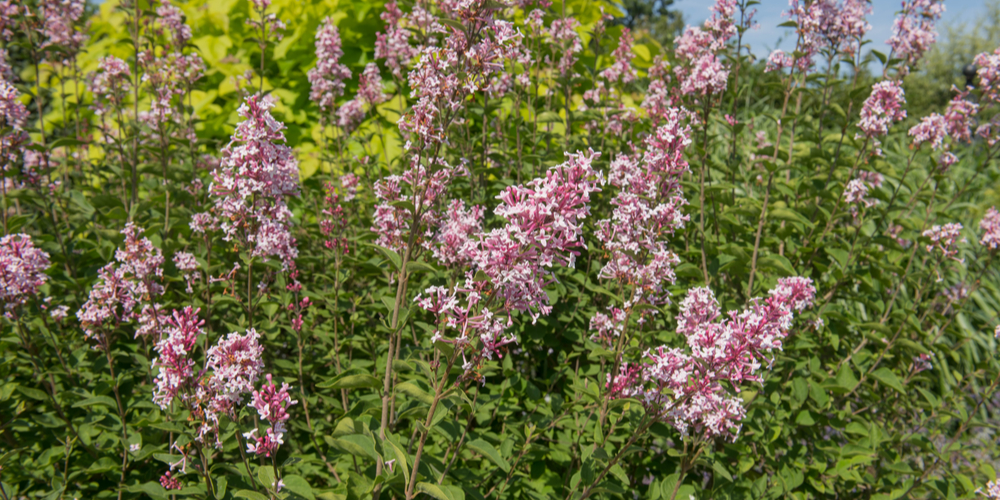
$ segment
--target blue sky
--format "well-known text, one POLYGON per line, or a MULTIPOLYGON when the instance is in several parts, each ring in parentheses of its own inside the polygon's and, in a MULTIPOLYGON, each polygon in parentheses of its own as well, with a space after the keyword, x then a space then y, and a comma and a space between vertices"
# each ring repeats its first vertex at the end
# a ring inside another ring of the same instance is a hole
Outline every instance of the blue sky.
MULTIPOLYGON (((759 24, 759 29, 752 30, 744 36, 744 41, 751 46, 753 54, 765 59, 772 49, 777 48, 788 50, 793 49, 795 40, 793 31, 787 28, 778 28, 777 25, 788 20, 780 15, 788 9, 788 0, 762 0, 761 4, 756 6, 758 11, 755 18, 759 24), (783 37, 784 41, 781 45, 777 45, 778 40, 783 37)), ((901 7, 901 0, 872 0, 873 13, 868 17, 872 28, 868 36, 874 43, 867 45, 866 49, 875 49, 888 54, 885 43, 891 36, 891 28, 895 14, 901 7)), ((940 23, 947 22, 951 23, 964 21, 971 22, 981 13, 985 12, 984 0, 946 0, 945 4, 946 10, 940 23)), ((710 15, 709 7, 715 2, 708 0, 675 0, 673 7, 683 12, 686 25, 701 25, 710 15)))

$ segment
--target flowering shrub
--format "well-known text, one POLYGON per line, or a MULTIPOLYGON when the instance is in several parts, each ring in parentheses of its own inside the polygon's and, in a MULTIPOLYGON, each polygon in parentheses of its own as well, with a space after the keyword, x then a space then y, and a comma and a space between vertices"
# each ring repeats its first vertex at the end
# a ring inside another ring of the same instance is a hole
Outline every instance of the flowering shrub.
POLYGON ((908 113, 906 76, 918 73, 944 8, 939 0, 906 0, 892 25, 873 29, 866 0, 790 0, 784 26, 795 29, 795 48, 756 61, 743 40, 757 26, 753 0, 719 0, 667 47, 621 22, 617 3, 574 0, 351 2, 120 0, 94 7, 80 0, 0 1, 0 193, 3 332, 0 342, 0 494, 1 498, 432 499, 567 498, 999 498, 1000 277, 994 261, 1000 241, 996 198, 1000 51, 978 55, 975 87, 955 89, 951 103, 922 117, 908 113), (867 48, 873 33, 891 33, 888 55, 867 48))

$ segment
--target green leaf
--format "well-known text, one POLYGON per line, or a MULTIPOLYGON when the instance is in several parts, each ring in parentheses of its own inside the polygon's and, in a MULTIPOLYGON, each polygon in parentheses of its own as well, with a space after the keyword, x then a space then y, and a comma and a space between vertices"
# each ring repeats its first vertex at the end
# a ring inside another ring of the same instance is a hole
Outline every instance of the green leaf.
POLYGON ((836 378, 836 381, 839 387, 844 388, 846 393, 854 390, 858 383, 858 380, 854 374, 848 363, 845 362, 841 367, 836 378))
POLYGON ((287 474, 282 477, 283 484, 287 490, 308 500, 314 500, 315 496, 313 493, 312 488, 305 479, 301 476, 293 474, 287 474))
POLYGON ((327 438, 326 440, 330 445, 350 454, 357 456, 366 456, 375 460, 379 459, 378 455, 375 451, 373 439, 369 436, 358 434, 353 434, 335 438, 327 438))
POLYGON ((274 470, 272 466, 264 466, 257 469, 257 479, 264 487, 269 488, 274 488, 276 484, 276 479, 274 470))
POLYGON ((713 462, 713 470, 719 475, 731 482, 733 481, 733 478, 726 468, 718 459, 713 462))
POLYGON ((872 376, 884 385, 888 386, 904 395, 906 394, 905 388, 899 378, 889 369, 885 367, 882 367, 873 372, 872 376))
POLYGON ((371 246, 375 248, 378 252, 392 264, 395 270, 399 270, 402 265, 402 260, 398 253, 394 250, 377 245, 369 244, 371 246))
POLYGON ((268 498, 261 494, 251 490, 238 490, 233 494, 234 498, 245 498, 251 500, 268 500, 268 498))
POLYGON ((434 484, 423 482, 418 482, 416 486, 417 491, 425 493, 438 500, 452 500, 452 498, 448 495, 438 486, 434 484))
POLYGON ((77 402, 72 405, 75 408, 85 407, 97 405, 105 406, 114 409, 118 407, 115 400, 107 396, 95 396, 81 401, 77 402))
POLYGON ((398 391, 408 395, 428 405, 432 404, 434 397, 421 388, 412 381, 407 381, 397 385, 395 389, 398 391))
POLYGON ((491 444, 482 439, 476 439, 466 444, 469 448, 477 452, 481 455, 489 459, 506 473, 510 471, 510 465, 491 444))
POLYGON ((381 381, 371 375, 365 374, 356 374, 339 378, 326 385, 318 383, 317 387, 325 388, 338 389, 374 388, 381 386, 381 381))
POLYGON ((408 273, 425 272, 437 272, 438 270, 433 266, 427 263, 420 261, 408 261, 406 268, 408 273))
POLYGON ((389 439, 382 440, 382 446, 383 452, 390 451, 396 461, 394 465, 395 468, 401 469, 404 476, 404 482, 409 485, 410 473, 409 461, 407 455, 403 449, 395 443, 389 439))
POLYGON ((610 468, 609 472, 621 481, 626 487, 630 487, 630 481, 628 476, 619 464, 616 464, 610 468))
POLYGON ((797 416, 795 422, 797 425, 806 426, 810 426, 815 425, 815 421, 812 416, 808 410, 802 410, 797 416))

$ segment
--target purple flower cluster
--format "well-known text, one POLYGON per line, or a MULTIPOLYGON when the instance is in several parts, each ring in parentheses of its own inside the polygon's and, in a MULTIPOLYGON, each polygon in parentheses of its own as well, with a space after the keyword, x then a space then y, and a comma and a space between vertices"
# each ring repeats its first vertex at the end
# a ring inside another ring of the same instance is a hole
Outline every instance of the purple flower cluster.
POLYGON ((120 324, 138 320, 142 327, 137 330, 136 335, 159 333, 162 326, 154 298, 162 294, 164 289, 160 282, 164 260, 162 252, 151 243, 149 239, 141 236, 142 230, 130 221, 121 232, 126 236, 123 245, 116 251, 115 260, 98 271, 99 281, 92 289, 86 302, 76 313, 87 338, 95 337, 101 328, 113 329, 120 324))
POLYGON ((906 102, 903 89, 897 81, 882 81, 875 84, 870 95, 863 104, 858 125, 862 132, 858 137, 865 137, 871 140, 876 154, 881 155, 880 143, 878 138, 887 134, 891 125, 906 118, 906 112, 903 106, 906 102))
POLYGON ((740 398, 728 396, 721 382, 726 381, 738 390, 744 382, 763 382, 759 371, 763 362, 771 363, 767 355, 782 348, 782 341, 791 329, 794 313, 810 307, 815 298, 815 288, 809 278, 794 277, 781 279, 766 299, 754 299, 744 311, 732 311, 724 318, 712 291, 706 288, 693 288, 681 303, 677 323, 677 332, 687 339, 688 351, 664 346, 646 351, 645 356, 648 362, 641 364, 641 376, 633 376, 631 385, 609 383, 613 397, 638 397, 645 401, 649 409, 684 435, 694 432, 710 437, 725 436, 736 438, 746 411, 740 398))
POLYGON ((729 71, 722 63, 717 54, 723 49, 730 38, 736 34, 737 28, 733 20, 737 4, 736 0, 717 0, 711 9, 713 15, 704 23, 704 29, 697 27, 687 27, 683 34, 676 41, 675 55, 681 64, 676 67, 674 71, 680 83, 680 93, 687 95, 692 94, 702 96, 714 95, 722 92, 727 88, 729 71))
POLYGON ((502 357, 501 347, 516 341, 515 337, 504 330, 513 325, 512 312, 528 312, 533 319, 549 314, 551 306, 544 288, 551 280, 551 268, 557 264, 573 267, 578 252, 574 249, 582 245, 582 221, 589 213, 590 194, 599 191, 604 178, 591 165, 600 154, 590 151, 586 153, 568 154, 568 161, 549 170, 544 178, 536 178, 525 185, 509 187, 497 197, 502 202, 493 212, 508 220, 504 227, 481 233, 474 242, 468 242, 463 249, 478 273, 467 272, 464 287, 457 287, 452 291, 442 287, 431 287, 415 299, 419 307, 436 314, 438 328, 432 340, 468 347, 473 351, 473 359, 464 361, 463 368, 468 371, 477 366, 481 360, 502 357), (457 330, 457 338, 449 339, 442 336, 446 329, 457 330), (481 342, 479 348, 472 345, 477 339, 481 342))
POLYGON ((339 32, 332 19, 328 17, 323 20, 322 25, 316 34, 315 51, 317 59, 317 65, 308 71, 307 76, 311 86, 310 99, 317 103, 321 110, 329 112, 335 108, 336 99, 344 94, 344 81, 351 77, 351 71, 339 61, 343 54, 339 32))
POLYGON ((935 225, 921 234, 931 240, 931 244, 926 246, 927 252, 933 252, 935 248, 941 251, 942 255, 946 258, 962 262, 957 258, 958 250, 955 243, 965 243, 968 241, 964 238, 960 238, 963 227, 961 223, 948 223, 942 226, 940 225, 935 225))
POLYGON ((290 229, 292 214, 287 206, 285 198, 299 194, 298 163, 290 147, 284 145, 284 125, 273 118, 269 111, 273 103, 256 95, 248 98, 238 111, 245 120, 238 124, 230 144, 223 148, 223 157, 219 167, 214 172, 210 191, 215 198, 215 213, 221 219, 225 240, 244 245, 253 256, 278 256, 286 269, 294 266, 294 260, 298 254, 290 229))
POLYGON ((616 281, 622 285, 634 287, 634 294, 626 309, 640 302, 657 305, 669 302, 669 294, 665 286, 675 281, 673 268, 680 260, 668 247, 668 237, 684 225, 689 218, 681 212, 687 202, 684 198, 680 183, 682 176, 689 171, 688 164, 682 157, 690 141, 691 128, 686 123, 689 114, 682 108, 670 108, 664 113, 662 123, 642 142, 645 148, 632 155, 621 155, 612 162, 609 175, 610 184, 620 189, 611 201, 613 208, 612 217, 598 222, 597 236, 610 258, 599 274, 601 278, 616 281))
POLYGON ((910 67, 917 62, 936 40, 937 34, 934 30, 934 24, 941 16, 946 8, 942 0, 904 0, 900 14, 895 19, 892 31, 893 35, 886 43, 892 50, 891 57, 902 59, 905 63, 900 69, 900 75, 908 74, 910 67))
POLYGON ((283 442, 283 437, 287 429, 285 422, 290 418, 287 409, 298 401, 292 400, 288 392, 290 388, 287 383, 283 383, 279 389, 272 381, 272 377, 269 373, 266 377, 267 382, 258 390, 253 390, 252 399, 248 406, 257 410, 259 417, 271 425, 262 436, 256 436, 257 428, 243 435, 247 440, 247 452, 270 457, 275 454, 278 448, 283 442))
POLYGON ((49 254, 36 247, 30 236, 23 234, 13 234, 0 237, 0 299, 9 315, 16 306, 23 304, 31 297, 37 295, 39 288, 45 284, 47 280, 46 270, 50 265, 49 254))
POLYGON ((1000 214, 995 207, 990 207, 980 222, 980 229, 984 232, 979 243, 993 250, 997 249, 1000 245, 1000 214))
POLYGON ((187 306, 181 311, 174 310, 172 316, 166 319, 166 326, 163 331, 164 335, 154 346, 158 356, 152 360, 151 366, 160 369, 154 381, 153 401, 163 409, 168 408, 181 390, 191 383, 194 376, 195 362, 190 356, 198 338, 205 333, 202 328, 205 322, 198 317, 200 310, 187 306))

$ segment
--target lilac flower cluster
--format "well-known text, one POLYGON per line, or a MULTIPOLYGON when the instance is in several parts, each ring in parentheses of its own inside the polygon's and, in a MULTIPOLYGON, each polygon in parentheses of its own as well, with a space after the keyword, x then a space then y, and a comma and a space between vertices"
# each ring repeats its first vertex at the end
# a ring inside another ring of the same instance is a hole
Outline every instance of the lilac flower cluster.
POLYGON ((39 288, 45 284, 47 280, 46 270, 50 265, 49 254, 36 247, 30 236, 23 234, 13 234, 0 237, 0 301, 4 306, 6 314, 10 315, 15 307, 25 303, 29 298, 38 294, 39 288))
POLYGON ((221 218, 225 239, 244 246, 254 256, 278 256, 286 269, 294 266, 294 260, 298 254, 290 229, 292 214, 287 206, 285 198, 299 194, 298 164, 290 147, 284 145, 283 124, 274 119, 269 111, 273 103, 256 95, 249 97, 238 111, 245 120, 238 124, 230 144, 223 148, 223 157, 219 167, 214 172, 210 191, 215 198, 215 214, 221 218))
POLYGON ((123 245, 116 251, 115 260, 98 271, 99 281, 92 289, 88 299, 76 314, 88 339, 94 337, 103 328, 113 329, 121 324, 139 320, 140 327, 136 332, 136 336, 158 333, 163 326, 159 314, 159 308, 153 300, 163 293, 164 287, 159 283, 163 273, 162 267, 164 260, 162 252, 151 243, 149 239, 141 236, 142 230, 130 221, 121 232, 126 236, 123 245))
POLYGON ((899 82, 893 81, 882 81, 875 84, 869 97, 864 101, 860 115, 860 119, 857 125, 863 132, 856 137, 865 137, 872 142, 875 154, 881 155, 881 144, 878 138, 887 134, 891 125, 906 118, 905 101, 904 92, 899 82))
POLYGON ((736 0, 717 0, 711 9, 713 15, 704 23, 704 29, 697 27, 687 27, 683 34, 676 41, 675 55, 681 63, 674 70, 680 84, 680 92, 685 95, 709 96, 723 92, 727 88, 729 71, 722 63, 717 54, 723 49, 730 38, 736 34, 737 28, 733 20, 737 4, 736 0))
POLYGON ((955 243, 965 243, 968 241, 964 238, 960 239, 963 228, 962 223, 948 223, 943 225, 935 225, 921 234, 931 240, 931 244, 926 246, 927 252, 933 252, 935 248, 939 250, 945 258, 963 262, 957 258, 958 250, 955 243))
POLYGON ((282 383, 280 388, 276 387, 272 380, 272 375, 266 374, 266 383, 258 390, 253 390, 252 399, 248 406, 257 410, 259 417, 271 425, 262 436, 256 436, 258 429, 253 429, 244 435, 247 441, 247 452, 270 457, 275 454, 278 448, 283 442, 283 436, 288 431, 285 423, 290 417, 286 410, 298 401, 292 400, 288 392, 290 388, 287 383, 282 383))
POLYGON ((905 0, 899 14, 895 19, 892 31, 893 35, 886 43, 892 50, 891 57, 902 59, 906 63, 899 68, 900 76, 909 73, 909 68, 917 62, 936 40, 937 34, 934 30, 934 24, 941 16, 946 8, 942 0, 905 0))
POLYGON ((154 345, 158 356, 151 362, 151 367, 160 369, 154 380, 153 402, 163 409, 168 408, 181 390, 191 383, 194 376, 195 362, 190 356, 198 338, 204 334, 203 326, 205 322, 198 317, 200 310, 187 306, 181 311, 174 310, 171 317, 167 318, 163 337, 154 345))
POLYGON ((505 332, 513 323, 512 312, 529 313, 533 320, 552 311, 544 288, 551 280, 551 268, 557 264, 573 267, 578 252, 573 249, 582 245, 582 221, 589 213, 590 194, 599 191, 604 178, 591 165, 600 154, 590 151, 586 153, 568 154, 568 161, 549 170, 544 178, 536 178, 525 185, 509 187, 497 197, 502 202, 493 212, 509 221, 504 227, 480 233, 476 241, 467 243, 463 249, 479 273, 467 273, 464 285, 451 291, 442 287, 431 287, 415 299, 419 307, 436 314, 438 327, 432 340, 450 343, 473 350, 473 359, 466 359, 462 367, 469 372, 483 360, 502 356, 501 347, 517 341, 514 336, 505 332), (443 334, 448 328, 458 332, 456 339, 445 338, 443 334), (480 347, 472 345, 478 338, 480 347))
POLYGON ((323 20, 322 25, 316 34, 315 51, 317 59, 317 65, 308 71, 307 76, 311 86, 310 99, 317 103, 321 110, 328 113, 335 108, 336 99, 343 95, 345 86, 344 81, 351 77, 351 71, 339 61, 343 54, 339 32, 332 19, 328 17, 323 20))
POLYGON ((609 175, 610 184, 620 189, 610 203, 614 207, 611 218, 598 221, 597 236, 610 258, 599 274, 602 279, 614 280, 621 285, 634 287, 632 299, 623 306, 627 309, 639 303, 658 305, 669 301, 669 293, 665 286, 675 281, 673 267, 681 260, 669 249, 667 237, 684 226, 689 217, 681 212, 686 203, 680 184, 682 176, 689 171, 688 164, 682 157, 690 142, 691 127, 686 124, 688 113, 684 108, 670 108, 664 113, 662 123, 643 142, 644 149, 632 155, 621 155, 612 162, 609 175))
POLYGON ((980 242, 982 245, 994 250, 1000 247, 1000 214, 995 207, 990 207, 980 222, 980 228, 983 232, 980 242))
POLYGON ((735 440, 746 412, 741 399, 727 395, 721 383, 725 380, 738 390, 744 382, 763 382, 759 370, 771 352, 782 348, 782 341, 791 329, 794 313, 810 307, 815 298, 815 288, 809 278, 794 277, 781 279, 766 299, 754 299, 744 311, 731 311, 727 318, 723 316, 713 292, 706 288, 693 288, 681 304, 677 322, 677 332, 687 338, 689 352, 664 346, 647 350, 645 356, 647 363, 641 364, 641 376, 634 376, 630 385, 609 383, 612 397, 638 397, 645 401, 648 409, 686 435, 695 432, 709 437, 728 436, 735 440))

